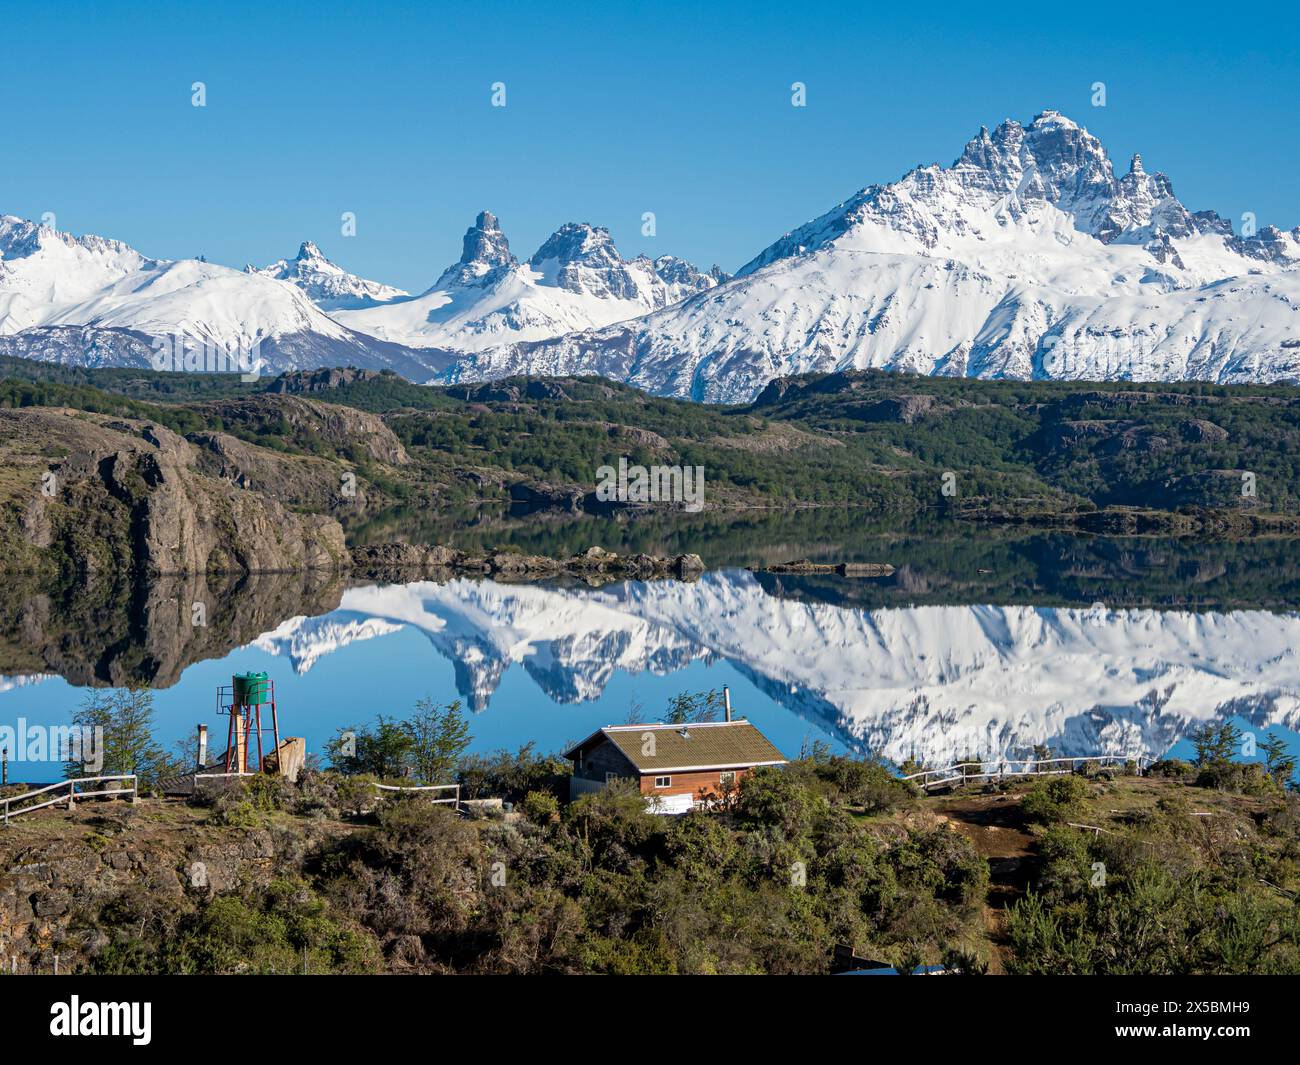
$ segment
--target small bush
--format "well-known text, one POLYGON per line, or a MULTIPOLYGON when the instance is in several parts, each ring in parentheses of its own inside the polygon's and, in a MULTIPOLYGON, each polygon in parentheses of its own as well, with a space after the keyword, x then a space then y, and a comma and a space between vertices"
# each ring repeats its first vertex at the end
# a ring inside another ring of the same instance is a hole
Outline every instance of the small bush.
POLYGON ((1250 796, 1264 795, 1276 790, 1278 786, 1269 775, 1265 766, 1259 762, 1245 763, 1215 759, 1200 766, 1195 781, 1197 786, 1233 792, 1250 796))
POLYGON ((1026 816, 1030 821, 1045 824, 1063 821, 1077 814, 1089 792, 1086 782, 1078 776, 1062 775, 1039 782, 1026 794, 1022 802, 1022 807, 1026 816))
POLYGON ((530 791, 526 796, 522 805, 526 817, 535 824, 542 825, 548 824, 557 819, 559 815, 559 802, 552 793, 543 791, 530 791))
POLYGON ((348 816, 361 816, 375 807, 378 793, 375 787, 377 780, 372 774, 361 774, 354 776, 340 777, 335 788, 339 809, 348 816))
POLYGON ((1152 764, 1147 770, 1147 775, 1151 776, 1184 780, 1191 776, 1193 768, 1189 763, 1181 759, 1163 759, 1152 764))

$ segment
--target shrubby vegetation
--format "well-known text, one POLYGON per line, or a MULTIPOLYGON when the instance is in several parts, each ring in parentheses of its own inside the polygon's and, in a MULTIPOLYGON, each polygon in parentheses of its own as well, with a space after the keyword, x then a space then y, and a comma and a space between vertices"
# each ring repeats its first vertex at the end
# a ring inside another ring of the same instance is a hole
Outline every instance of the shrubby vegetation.
POLYGON ((1014 957, 1008 969, 1020 973, 1112 974, 1300 973, 1300 916, 1295 889, 1300 878, 1300 799, 1293 780, 1295 762, 1278 740, 1263 743, 1264 761, 1232 761, 1241 751, 1242 732, 1230 722, 1206 725, 1192 737, 1198 754, 1193 764, 1171 759, 1156 763, 1148 776, 1167 782, 1154 807, 1135 808, 1117 819, 1105 814, 1111 792, 1102 784, 1100 797, 1080 777, 1058 777, 1035 785, 1022 800, 1026 817, 1043 825, 1038 842, 1040 868, 1033 888, 1011 910, 1009 928, 1014 957), (1245 797, 1240 801, 1197 808, 1223 790, 1245 797), (1065 822, 1080 816, 1094 824, 1092 831, 1065 822))
POLYGON ((264 398, 269 383, 246 385, 233 376, 65 368, 7 358, 0 365, 0 406, 60 405, 157 421, 181 433, 220 430, 275 451, 339 459, 356 465, 373 500, 441 513, 450 505, 506 500, 505 486, 520 480, 592 488, 597 467, 618 462, 702 465, 706 470, 708 507, 850 505, 895 518, 929 509, 1006 520, 1049 522, 1107 507, 1186 511, 1237 511, 1300 515, 1300 402, 1285 386, 970 381, 865 371, 787 379, 746 406, 716 406, 652 397, 624 385, 592 378, 555 380, 536 390, 522 377, 483 386, 423 387, 386 374, 311 397, 382 414, 415 460, 410 467, 390 468, 365 460, 361 450, 325 441, 270 417, 249 421, 249 398, 264 398), (941 475, 951 472, 955 494, 944 494, 941 475))
MULTIPOLYGON (((814 744, 787 767, 757 769, 723 801, 680 817, 655 817, 634 787, 617 785, 567 803, 567 762, 532 749, 466 756, 460 707, 421 701, 406 721, 382 719, 356 732, 356 748, 334 749, 335 767, 305 769, 296 784, 261 776, 195 797, 198 828, 188 829, 181 897, 158 891, 148 879, 83 892, 70 926, 87 968, 97 972, 256 973, 449 972, 518 973, 825 973, 838 946, 899 967, 945 962, 978 974, 995 962, 1016 973, 1300 973, 1300 796, 1294 788, 1294 760, 1279 743, 1265 739, 1253 764, 1238 761, 1250 742, 1232 723, 1209 725, 1194 734, 1195 761, 1164 760, 1145 778, 1109 772, 1048 777, 1026 785, 969 787, 960 802, 1014 800, 1034 843, 1025 889, 1009 908, 1005 943, 989 940, 990 865, 945 812, 948 799, 922 796, 878 760, 836 756, 814 744), (380 779, 459 781, 466 799, 499 798, 511 806, 474 805, 465 818, 417 793, 379 795, 373 785, 380 779), (225 864, 218 884, 193 876, 194 857, 225 864), (273 875, 249 875, 274 854, 273 875)), ((147 698, 94 709, 122 728, 108 745, 125 767, 158 756, 147 731, 147 698)), ((710 712, 710 692, 675 699, 670 708, 689 717, 710 712)), ((115 831, 133 831, 148 815, 128 807, 115 831)), ((96 830, 85 845, 104 851, 112 840, 96 830)))
POLYGON ((1256 825, 1250 819, 1221 817, 1211 825, 1175 805, 1119 834, 1092 833, 1062 826, 1050 827, 1040 841, 1043 866, 1036 887, 1012 910, 1010 930, 1014 953, 1012 972, 1065 974, 1300 973, 1300 910, 1280 882, 1296 882, 1296 797, 1288 796, 1284 810, 1256 825))
POLYGON ((364 778, 311 770, 294 786, 263 782, 234 786, 208 809, 210 824, 272 833, 287 854, 302 856, 266 888, 188 892, 185 906, 167 905, 146 890, 122 891, 80 918, 105 938, 90 962, 96 972, 254 972, 753 973, 815 973, 828 971, 836 944, 847 943, 887 960, 965 958, 977 968, 987 867, 965 838, 947 826, 905 824, 916 797, 882 765, 839 758, 795 762, 785 771, 761 769, 746 780, 729 809, 669 818, 650 815, 639 793, 620 786, 562 805, 552 788, 557 766, 528 749, 463 761, 462 778, 521 796, 512 815, 467 820, 416 796, 350 807, 348 789, 364 778), (314 814, 351 819, 352 829, 297 842, 295 817, 314 814))
POLYGON ((762 770, 747 778, 731 811, 664 818, 649 814, 638 792, 617 787, 582 798, 561 810, 549 791, 525 795, 522 821, 465 823, 413 800, 384 805, 371 832, 360 833, 320 859, 324 889, 373 933, 397 968, 519 972, 826 972, 836 943, 857 943, 889 958, 916 949, 937 960, 947 949, 975 943, 987 869, 963 837, 946 828, 897 833, 873 833, 856 800, 866 794, 877 807, 895 809, 911 801, 908 791, 877 767, 853 769, 837 758, 825 764, 798 763, 788 771, 762 770))

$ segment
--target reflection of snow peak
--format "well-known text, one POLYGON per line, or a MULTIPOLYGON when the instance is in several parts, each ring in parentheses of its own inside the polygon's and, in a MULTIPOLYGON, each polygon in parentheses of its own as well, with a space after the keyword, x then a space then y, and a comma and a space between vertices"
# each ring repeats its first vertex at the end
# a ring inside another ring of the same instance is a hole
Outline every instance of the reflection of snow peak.
POLYGON ((852 743, 897 760, 912 754, 934 763, 970 754, 993 756, 1045 742, 1065 753, 1161 754, 1199 722, 1233 713, 1262 726, 1300 725, 1300 616, 1256 611, 1199 614, 1173 611, 974 606, 863 610, 770 597, 749 573, 710 573, 697 582, 626 583, 601 589, 559 589, 466 580, 351 589, 337 612, 318 619, 292 619, 257 642, 266 651, 292 654, 297 668, 346 643, 413 625, 456 665, 458 688, 477 710, 485 707, 507 665, 518 661, 557 703, 596 699, 616 669, 664 673, 719 656, 733 663, 777 702, 826 722, 852 743))
POLYGON ((319 658, 351 643, 399 631, 402 626, 376 618, 348 618, 344 611, 340 610, 320 617, 306 618, 301 616, 289 619, 275 629, 259 637, 250 645, 274 655, 288 655, 297 674, 306 674, 319 658))
POLYGON ((22 687, 30 687, 54 678, 57 674, 41 673, 34 674, 10 675, 0 675, 0 692, 7 692, 22 687))

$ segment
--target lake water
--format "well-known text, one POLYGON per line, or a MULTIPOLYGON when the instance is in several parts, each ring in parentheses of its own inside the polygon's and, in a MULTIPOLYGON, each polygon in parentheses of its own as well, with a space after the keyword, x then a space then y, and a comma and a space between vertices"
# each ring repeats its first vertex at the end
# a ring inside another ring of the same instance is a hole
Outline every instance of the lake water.
MULTIPOLYGON (((828 535, 823 515, 785 525, 782 520, 702 531, 605 528, 586 538, 618 548, 695 549, 720 566, 694 582, 507 584, 486 580, 350 583, 264 577, 214 591, 191 579, 142 589, 10 589, 12 602, 0 619, 0 726, 64 724, 91 687, 148 684, 154 688, 159 738, 169 747, 205 721, 222 749, 226 720, 215 715, 216 691, 235 672, 264 669, 276 683, 281 734, 305 736, 316 753, 337 730, 407 713, 418 698, 460 699, 471 712, 472 749, 484 751, 529 743, 552 752, 606 724, 658 719, 676 693, 730 687, 736 711, 752 719, 790 757, 817 739, 841 750, 942 764, 970 756, 1024 755, 1041 743, 1063 754, 1186 755, 1188 733, 1206 721, 1234 720, 1260 738, 1275 732, 1300 747, 1300 604, 1291 541, 1216 544, 1016 534, 965 527, 828 535), (898 571, 888 579, 782 578, 739 567, 801 556, 893 562, 898 571)), ((520 546, 535 550, 585 532, 521 526, 520 546)), ((58 765, 12 762, 10 779, 57 780, 58 765)))

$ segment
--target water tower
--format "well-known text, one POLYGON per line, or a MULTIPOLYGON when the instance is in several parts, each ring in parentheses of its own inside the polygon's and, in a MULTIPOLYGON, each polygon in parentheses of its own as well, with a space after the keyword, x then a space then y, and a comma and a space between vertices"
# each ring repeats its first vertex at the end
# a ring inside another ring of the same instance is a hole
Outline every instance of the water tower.
POLYGON ((279 752, 280 746, 274 687, 266 672, 233 674, 231 685, 219 687, 217 695, 217 714, 229 716, 228 745, 225 757, 225 773, 249 774, 249 756, 252 746, 256 744, 256 761, 252 773, 263 769, 264 748, 262 735, 265 730, 272 733, 272 751, 279 752), (263 707, 270 707, 270 728, 263 725, 263 707))

